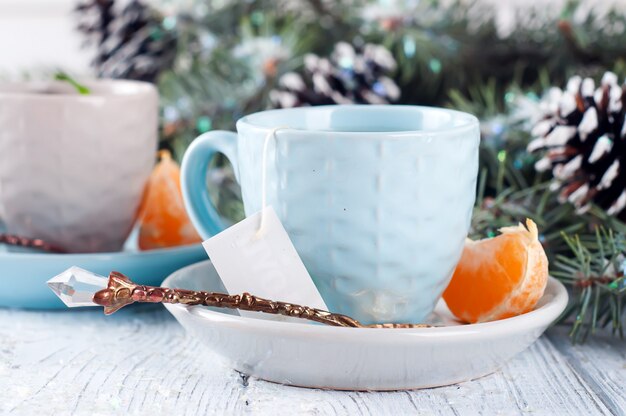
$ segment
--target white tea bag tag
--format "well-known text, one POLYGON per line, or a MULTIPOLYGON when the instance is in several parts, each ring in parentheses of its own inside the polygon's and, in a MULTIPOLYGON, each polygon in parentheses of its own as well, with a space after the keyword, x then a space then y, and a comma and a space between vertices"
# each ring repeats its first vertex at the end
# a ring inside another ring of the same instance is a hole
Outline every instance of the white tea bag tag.
MULTIPOLYGON (((326 306, 283 226, 272 207, 268 207, 232 226, 202 243, 229 294, 239 294, 246 292, 268 299, 287 302, 327 310, 326 306)), ((239 311, 241 316, 269 319, 302 321, 297 318, 290 318, 247 311, 239 311)))

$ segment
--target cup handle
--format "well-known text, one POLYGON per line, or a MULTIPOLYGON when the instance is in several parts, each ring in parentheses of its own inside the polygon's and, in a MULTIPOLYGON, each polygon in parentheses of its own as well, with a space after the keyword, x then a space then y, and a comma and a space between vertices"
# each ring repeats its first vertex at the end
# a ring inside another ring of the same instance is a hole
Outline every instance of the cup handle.
POLYGON ((237 162, 237 134, 233 132, 216 130, 205 133, 195 139, 186 151, 183 157, 181 169, 181 185, 184 202, 188 214, 196 229, 202 238, 206 239, 224 230, 227 226, 212 202, 206 184, 206 175, 210 161, 216 153, 223 153, 232 165, 237 180, 239 180, 239 174, 237 162))

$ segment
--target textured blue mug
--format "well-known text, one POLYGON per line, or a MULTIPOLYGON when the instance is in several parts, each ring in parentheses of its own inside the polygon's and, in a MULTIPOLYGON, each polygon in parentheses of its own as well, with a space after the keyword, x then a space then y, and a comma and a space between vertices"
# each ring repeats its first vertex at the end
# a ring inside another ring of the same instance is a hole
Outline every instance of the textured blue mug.
POLYGON ((349 315, 367 324, 381 322, 421 322, 429 315, 447 284, 460 257, 470 222, 475 193, 478 164, 479 124, 473 115, 445 109, 408 106, 354 106, 311 107, 265 111, 246 116, 237 122, 237 132, 212 131, 197 138, 188 149, 182 163, 182 186, 186 207, 192 221, 202 237, 208 238, 226 227, 212 203, 205 184, 208 163, 216 153, 223 153, 231 162, 241 187, 246 216, 262 209, 262 188, 264 139, 275 127, 289 127, 277 130, 267 148, 266 181, 266 202, 274 208, 330 310, 349 315))

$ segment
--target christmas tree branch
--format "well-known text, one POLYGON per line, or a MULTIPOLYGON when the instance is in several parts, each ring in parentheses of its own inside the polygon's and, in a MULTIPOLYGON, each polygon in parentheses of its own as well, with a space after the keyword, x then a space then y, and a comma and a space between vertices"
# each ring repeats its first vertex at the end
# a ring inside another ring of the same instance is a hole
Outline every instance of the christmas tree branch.
POLYGON ((563 238, 571 251, 571 255, 558 255, 553 269, 552 274, 571 286, 573 293, 573 301, 563 316, 564 320, 573 319, 573 325, 570 334, 574 342, 584 342, 589 335, 594 333, 598 327, 602 328, 610 326, 613 333, 623 337, 624 318, 623 299, 626 292, 626 281, 624 276, 626 245, 625 236, 603 228, 597 228, 594 240, 585 240, 577 235, 572 236, 563 233, 563 238))

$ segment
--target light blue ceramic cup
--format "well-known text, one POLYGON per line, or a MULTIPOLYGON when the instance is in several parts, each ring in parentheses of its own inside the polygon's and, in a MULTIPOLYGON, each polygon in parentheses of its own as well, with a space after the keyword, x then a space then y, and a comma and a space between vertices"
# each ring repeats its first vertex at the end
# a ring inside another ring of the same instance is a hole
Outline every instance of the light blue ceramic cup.
POLYGON ((478 164, 479 124, 473 115, 445 109, 408 106, 324 106, 266 111, 242 117, 237 124, 238 133, 219 131, 205 133, 193 142, 184 156, 182 167, 182 186, 186 207, 194 224, 202 237, 207 238, 221 231, 226 226, 213 206, 205 184, 208 163, 216 153, 223 153, 231 162, 241 187, 246 216, 262 209, 262 163, 265 138, 274 127, 289 126, 276 132, 267 149, 267 203, 274 208, 330 310, 349 315, 365 323, 394 322, 421 322, 429 315, 447 284, 460 257, 470 222, 475 193, 478 164))

